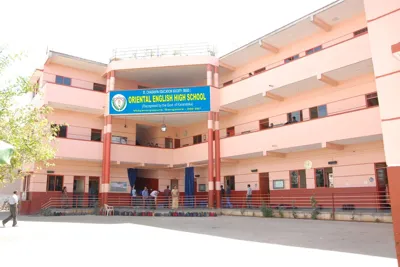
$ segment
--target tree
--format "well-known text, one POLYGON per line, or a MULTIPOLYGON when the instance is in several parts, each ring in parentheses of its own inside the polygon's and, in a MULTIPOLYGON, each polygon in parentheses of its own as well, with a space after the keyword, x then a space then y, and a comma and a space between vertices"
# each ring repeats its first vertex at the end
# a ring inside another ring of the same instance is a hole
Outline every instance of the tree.
POLYGON ((0 140, 8 143, 14 146, 14 151, 10 165, 0 165, 0 185, 7 180, 12 181, 16 179, 24 177, 32 169, 27 169, 27 166, 47 166, 51 165, 49 161, 55 158, 55 149, 53 144, 55 141, 55 135, 59 127, 52 127, 46 116, 53 110, 48 106, 36 107, 31 104, 21 105, 17 105, 17 99, 22 97, 34 91, 34 86, 31 85, 26 78, 20 77, 2 83, 5 79, 5 71, 10 68, 15 61, 19 60, 20 56, 8 53, 0 47, 0 140))

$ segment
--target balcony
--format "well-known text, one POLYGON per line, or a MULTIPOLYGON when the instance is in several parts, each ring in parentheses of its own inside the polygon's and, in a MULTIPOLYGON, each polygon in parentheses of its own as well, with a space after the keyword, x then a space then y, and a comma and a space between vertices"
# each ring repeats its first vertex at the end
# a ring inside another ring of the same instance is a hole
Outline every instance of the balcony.
POLYGON ((225 138, 221 141, 221 156, 225 158, 244 158, 254 156, 269 155, 276 155, 283 156, 287 153, 318 149, 332 147, 339 149, 344 145, 354 144, 382 140, 382 133, 380 125, 380 117, 378 107, 358 109, 353 111, 329 115, 328 117, 304 121, 285 125, 277 123, 278 120, 285 121, 284 116, 277 116, 269 121, 275 121, 274 126, 263 130, 259 130, 259 126, 254 123, 241 126, 244 131, 240 134, 233 137, 225 138))
POLYGON ((56 147, 57 148, 56 157, 60 159, 74 160, 97 161, 102 161, 103 153, 103 143, 101 142, 81 140, 77 139, 61 138, 57 138, 57 142, 56 147))
POLYGON ((111 161, 119 163, 123 163, 135 165, 140 165, 144 167, 148 166, 151 167, 169 167, 173 164, 173 160, 174 150, 172 149, 138 146, 133 145, 115 144, 111 144, 111 161))
POLYGON ((290 90, 289 86, 298 88, 302 86, 302 91, 314 89, 326 85, 318 79, 318 74, 324 74, 339 82, 353 78, 360 75, 360 70, 364 73, 372 72, 371 54, 369 45, 368 34, 355 35, 353 32, 327 42, 321 45, 321 50, 310 54, 306 51, 300 52, 298 58, 288 62, 284 59, 280 60, 252 73, 234 79, 221 89, 221 106, 228 108, 237 109, 244 108, 256 101, 262 102, 263 96, 267 91, 271 92, 282 97, 289 97, 293 95, 296 90, 290 90), (258 98, 250 101, 251 98, 258 98))
POLYGON ((33 101, 37 105, 46 104, 55 108, 95 114, 103 114, 106 98, 106 94, 102 92, 93 90, 93 82, 71 79, 70 85, 64 85, 55 83, 55 75, 46 73, 44 73, 44 84, 40 91, 44 94, 42 95, 36 95, 33 101))

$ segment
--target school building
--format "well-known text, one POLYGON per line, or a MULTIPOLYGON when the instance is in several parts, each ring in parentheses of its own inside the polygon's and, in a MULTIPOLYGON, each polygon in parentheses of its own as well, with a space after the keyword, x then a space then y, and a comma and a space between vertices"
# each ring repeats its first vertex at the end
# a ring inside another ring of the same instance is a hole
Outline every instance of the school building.
POLYGON ((349 196, 348 204, 359 205, 351 201, 350 196, 375 196, 377 200, 371 207, 391 207, 395 224, 400 221, 400 138, 400 109, 397 101, 400 97, 400 2, 396 0, 339 0, 220 57, 216 57, 211 46, 204 44, 115 49, 109 63, 105 64, 49 50, 44 67, 35 71, 30 81, 38 87, 32 100, 35 105, 47 105, 55 108, 48 120, 61 125, 56 144, 57 154, 53 167, 34 171, 22 184, 27 199, 21 204, 24 213, 36 213, 51 197, 60 197, 62 187, 66 186, 68 193, 94 194, 106 203, 119 196, 128 196, 131 188, 127 169, 133 169, 136 188, 140 190, 145 186, 163 191, 167 186, 177 186, 181 193, 207 197, 209 206, 220 207, 220 185, 231 188, 232 196, 245 196, 249 184, 255 196, 284 197, 340 194, 349 196))

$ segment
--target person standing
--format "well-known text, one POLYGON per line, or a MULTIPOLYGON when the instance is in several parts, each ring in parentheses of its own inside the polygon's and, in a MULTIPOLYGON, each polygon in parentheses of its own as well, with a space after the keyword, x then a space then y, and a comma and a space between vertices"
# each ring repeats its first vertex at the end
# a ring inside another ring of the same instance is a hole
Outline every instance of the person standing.
POLYGON ((167 186, 167 187, 164 191, 165 202, 164 206, 165 208, 169 208, 170 204, 170 200, 171 190, 170 191, 169 186, 167 186))
POLYGON ((252 190, 250 184, 248 184, 247 187, 246 200, 247 208, 252 208, 251 202, 252 200, 252 190))
POLYGON ((68 208, 68 194, 66 186, 64 186, 62 190, 62 204, 63 208, 68 208))
POLYGON ((225 190, 222 184, 220 187, 220 198, 221 198, 220 202, 223 208, 225 206, 224 203, 225 194, 225 190))
POLYGON ((142 192, 143 203, 143 207, 145 208, 147 207, 147 203, 149 195, 147 187, 145 186, 143 191, 142 192))
POLYGON ((230 201, 231 191, 230 187, 231 186, 227 185, 225 195, 226 193, 226 204, 227 208, 233 208, 233 206, 230 201))
POLYGON ((179 192, 176 186, 175 185, 172 191, 171 190, 172 198, 172 209, 178 209, 179 205, 179 192))
POLYGON ((131 190, 131 205, 134 206, 135 206, 136 202, 136 195, 137 197, 136 193, 137 195, 136 191, 135 186, 134 184, 131 190))
POLYGON ((15 227, 17 224, 17 207, 19 200, 17 195, 17 191, 14 191, 12 196, 8 200, 10 208, 10 216, 6 218, 6 219, 2 221, 3 227, 12 219, 13 219, 13 225, 11 226, 15 227))

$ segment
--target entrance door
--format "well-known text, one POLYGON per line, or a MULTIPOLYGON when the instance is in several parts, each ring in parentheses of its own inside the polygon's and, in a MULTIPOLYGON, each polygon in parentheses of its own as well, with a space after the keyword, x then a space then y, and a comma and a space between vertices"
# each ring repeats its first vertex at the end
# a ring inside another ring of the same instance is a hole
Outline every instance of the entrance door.
POLYGON ((175 138, 174 143, 175 141, 174 148, 180 148, 180 139, 176 139, 175 138))
POLYGON ((269 179, 269 173, 267 172, 265 173, 259 173, 259 179, 260 193, 263 201, 264 200, 268 205, 269 203, 270 190, 269 179))
POLYGON ((98 202, 99 188, 99 177, 89 177, 89 205, 90 207, 94 207, 96 202, 98 202))
POLYGON ((376 182, 379 201, 381 208, 385 208, 390 207, 389 196, 388 178, 387 173, 387 167, 386 163, 376 163, 375 166, 376 178, 376 182))
POLYGON ((173 148, 173 139, 171 138, 165 138, 165 148, 173 148))
POLYGON ((84 192, 85 184, 84 186, 85 181, 85 177, 81 176, 74 176, 73 189, 73 207, 82 207, 83 205, 83 200, 84 192))

